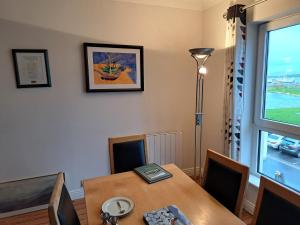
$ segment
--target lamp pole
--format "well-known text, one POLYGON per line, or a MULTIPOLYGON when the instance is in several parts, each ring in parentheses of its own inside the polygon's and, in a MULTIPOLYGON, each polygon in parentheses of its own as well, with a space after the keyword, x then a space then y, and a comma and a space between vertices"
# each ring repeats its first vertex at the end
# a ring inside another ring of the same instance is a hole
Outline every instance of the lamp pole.
POLYGON ((198 48, 194 49, 190 49, 191 56, 194 58, 197 64, 196 90, 195 114, 194 135, 194 178, 196 181, 197 177, 197 138, 199 134, 199 169, 200 171, 199 176, 199 180, 201 184, 202 182, 202 175, 201 171, 202 167, 202 130, 203 114, 204 92, 204 76, 207 72, 206 68, 204 66, 208 58, 214 50, 213 48, 198 48))

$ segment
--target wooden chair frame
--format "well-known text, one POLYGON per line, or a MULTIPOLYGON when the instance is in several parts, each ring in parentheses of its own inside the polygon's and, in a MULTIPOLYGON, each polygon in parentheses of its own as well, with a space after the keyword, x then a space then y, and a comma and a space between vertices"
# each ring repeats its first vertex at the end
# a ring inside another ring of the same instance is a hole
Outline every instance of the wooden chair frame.
POLYGON ((249 174, 249 169, 248 167, 237 162, 225 156, 210 149, 208 149, 207 152, 206 156, 206 160, 204 169, 202 187, 206 182, 206 181, 208 170, 208 162, 210 159, 219 163, 225 166, 226 167, 231 169, 237 172, 242 174, 242 178, 240 183, 240 187, 237 200, 236 206, 234 212, 234 214, 238 216, 239 217, 241 212, 245 193, 245 190, 248 182, 249 174))
POLYGON ((258 217, 262 201, 264 190, 267 190, 295 205, 300 208, 300 194, 282 185, 263 176, 261 176, 260 179, 260 184, 257 198, 255 210, 252 222, 251 224, 254 225, 256 224, 258 217))
POLYGON ((109 141, 109 150, 110 162, 111 174, 114 174, 115 172, 114 161, 113 144, 117 143, 121 143, 126 142, 143 140, 144 142, 144 148, 145 160, 147 164, 148 162, 147 150, 146 135, 144 134, 140 135, 136 135, 119 137, 112 137, 108 139, 109 141))
POLYGON ((60 225, 59 219, 57 213, 59 205, 62 189, 64 182, 64 174, 63 172, 59 172, 57 177, 55 185, 51 196, 48 208, 49 219, 50 221, 50 225, 60 225))

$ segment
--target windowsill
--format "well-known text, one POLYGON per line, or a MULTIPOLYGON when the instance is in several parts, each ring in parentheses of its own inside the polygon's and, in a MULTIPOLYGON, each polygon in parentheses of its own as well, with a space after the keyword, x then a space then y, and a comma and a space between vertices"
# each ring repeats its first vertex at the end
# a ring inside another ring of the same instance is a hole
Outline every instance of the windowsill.
POLYGON ((249 178, 249 183, 253 186, 257 188, 259 187, 260 182, 260 178, 254 175, 251 175, 250 173, 249 178))

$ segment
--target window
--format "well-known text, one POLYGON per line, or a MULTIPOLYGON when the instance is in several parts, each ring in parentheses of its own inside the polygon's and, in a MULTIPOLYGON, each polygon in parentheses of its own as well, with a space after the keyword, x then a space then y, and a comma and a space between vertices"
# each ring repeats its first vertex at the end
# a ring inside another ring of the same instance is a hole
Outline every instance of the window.
POLYGON ((284 184, 300 192, 300 91, 300 16, 294 16, 292 17, 263 24, 259 28, 259 43, 257 65, 257 77, 255 107, 255 135, 258 149, 256 171, 259 174, 263 174, 284 184))

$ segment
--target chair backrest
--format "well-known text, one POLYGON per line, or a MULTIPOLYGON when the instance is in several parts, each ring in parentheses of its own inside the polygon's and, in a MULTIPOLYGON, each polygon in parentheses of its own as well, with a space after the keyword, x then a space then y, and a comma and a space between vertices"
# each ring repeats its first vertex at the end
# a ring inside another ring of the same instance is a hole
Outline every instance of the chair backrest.
POLYGON ((252 223, 252 225, 300 225, 300 194, 266 178, 261 175, 260 181, 260 185, 256 203, 256 206, 252 223))
POLYGON ((65 186, 63 173, 59 173, 51 196, 48 208, 49 219, 50 221, 50 225, 80 225, 80 222, 76 212, 69 194, 67 189, 65 186))
POLYGON ((206 161, 204 171, 203 181, 202 185, 205 190, 228 209, 236 215, 239 216, 241 212, 245 191, 247 185, 249 174, 249 168, 223 155, 209 149, 207 150, 206 161))
POLYGON ((146 135, 133 135, 135 136, 117 137, 113 138, 109 138, 109 145, 110 165, 112 174, 117 173, 130 171, 137 167, 147 164, 147 154, 146 139, 146 135))

